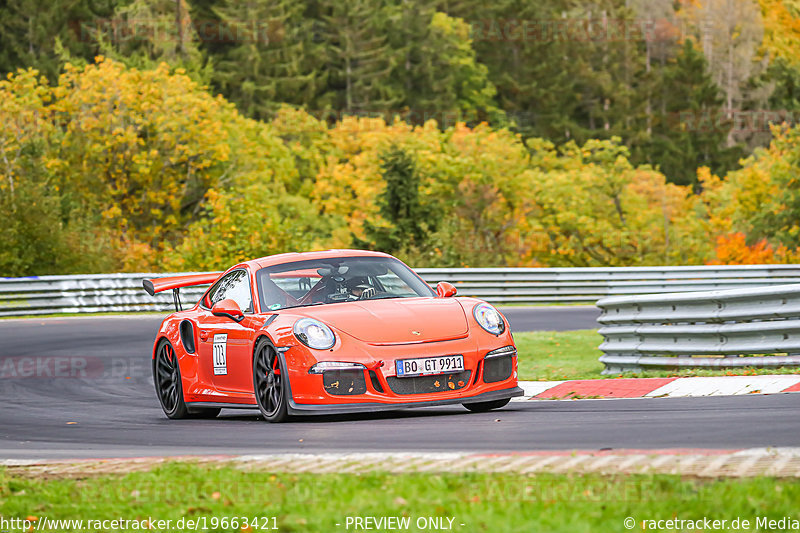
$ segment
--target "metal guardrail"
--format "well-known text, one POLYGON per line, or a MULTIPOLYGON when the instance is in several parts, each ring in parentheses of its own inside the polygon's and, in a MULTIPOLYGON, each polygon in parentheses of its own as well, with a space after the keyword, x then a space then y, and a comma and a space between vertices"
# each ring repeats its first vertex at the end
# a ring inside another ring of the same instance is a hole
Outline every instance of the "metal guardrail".
POLYGON ((599 359, 605 366, 604 374, 659 368, 715 368, 800 366, 800 283, 772 287, 636 296, 608 297, 596 302, 602 312, 598 320, 601 326, 599 332, 605 339, 599 348, 605 353, 599 359))
MULTIPOLYGON (((800 282, 800 265, 749 265, 741 266, 643 267, 606 268, 492 268, 416 269, 427 282, 449 281, 454 284, 461 295, 475 296, 497 304, 593 303, 600 298, 612 295, 629 295, 731 288, 746 288, 800 282)), ((173 307, 170 293, 151 297, 142 290, 141 279, 169 275, 140 273, 135 274, 109 274, 15 278, 0 278, 0 316, 13 316, 70 313, 168 311, 173 307)), ((198 299, 206 287, 193 287, 181 290, 183 301, 187 303, 198 299)))
POLYGON ((478 297, 494 303, 544 304, 549 303, 593 303, 606 296, 698 291, 719 289, 760 287, 790 283, 800 283, 800 265, 745 265, 741 266, 673 266, 651 267, 585 268, 489 268, 415 269, 428 282, 448 281, 457 287, 459 294, 478 297))
MULTIPOLYGON (((174 310, 173 297, 170 291, 152 296, 146 294, 142 286, 142 279, 162 276, 158 274, 137 273, 135 274, 107 274, 13 278, 0 278, 0 316, 17 316, 80 313, 164 311, 174 310)), ((184 288, 180 293, 184 302, 196 302, 203 294, 207 286, 198 286, 184 288)))

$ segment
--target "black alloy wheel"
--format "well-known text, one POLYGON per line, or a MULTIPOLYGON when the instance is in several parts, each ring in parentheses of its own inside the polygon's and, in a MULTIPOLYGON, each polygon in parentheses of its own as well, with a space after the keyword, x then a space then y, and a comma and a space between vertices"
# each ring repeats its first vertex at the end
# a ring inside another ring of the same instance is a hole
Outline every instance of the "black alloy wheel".
POLYGON ((185 402, 183 395, 180 367, 174 348, 168 340, 164 339, 159 345, 156 352, 156 357, 153 362, 153 373, 156 392, 163 410, 169 419, 194 418, 213 418, 219 414, 221 408, 190 408, 185 402))
POLYGON ((253 374, 254 380, 254 392, 259 409, 266 420, 275 423, 285 421, 288 417, 288 392, 285 373, 278 352, 269 340, 263 338, 257 345, 254 352, 253 374))
POLYGON ((168 418, 175 419, 185 418, 188 414, 188 410, 183 398, 179 366, 174 348, 168 340, 164 339, 158 346, 153 364, 153 370, 156 393, 163 409, 168 418))

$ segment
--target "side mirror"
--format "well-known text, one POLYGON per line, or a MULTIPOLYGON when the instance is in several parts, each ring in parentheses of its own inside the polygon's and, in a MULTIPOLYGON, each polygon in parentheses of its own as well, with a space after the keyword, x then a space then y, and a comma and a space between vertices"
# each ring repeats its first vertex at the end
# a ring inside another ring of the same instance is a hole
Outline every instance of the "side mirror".
POLYGON ((236 302, 231 299, 224 299, 214 304, 211 311, 214 316, 228 317, 238 323, 244 319, 244 314, 236 302))
POLYGON ((448 282, 442 281, 437 284, 436 288, 437 292, 437 296, 443 298, 455 296, 457 291, 455 287, 448 282))

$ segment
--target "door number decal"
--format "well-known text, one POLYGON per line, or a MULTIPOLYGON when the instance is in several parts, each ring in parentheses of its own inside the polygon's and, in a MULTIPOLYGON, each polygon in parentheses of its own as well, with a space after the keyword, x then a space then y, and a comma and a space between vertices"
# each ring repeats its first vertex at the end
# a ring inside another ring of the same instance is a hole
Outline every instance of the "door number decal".
POLYGON ((227 334, 215 334, 213 341, 213 359, 214 375, 227 375, 227 334))

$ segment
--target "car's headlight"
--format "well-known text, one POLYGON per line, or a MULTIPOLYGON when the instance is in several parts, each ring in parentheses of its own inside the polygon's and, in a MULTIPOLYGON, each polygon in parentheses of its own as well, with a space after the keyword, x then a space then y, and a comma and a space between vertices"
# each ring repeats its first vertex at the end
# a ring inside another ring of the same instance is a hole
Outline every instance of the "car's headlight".
POLYGON ((505 330, 505 324, 503 319, 497 310, 492 306, 486 303, 480 303, 473 310, 474 317, 480 326, 486 331, 495 335, 501 335, 505 330))
POLYGON ((309 374, 321 374, 327 371, 359 370, 363 370, 367 368, 363 364, 346 362, 330 361, 318 362, 309 369, 309 374))
POLYGON ((310 318, 303 318, 295 322, 293 329, 294 334, 300 342, 311 348, 321 350, 326 350, 332 348, 335 343, 335 336, 332 330, 328 326, 317 320, 310 318))

